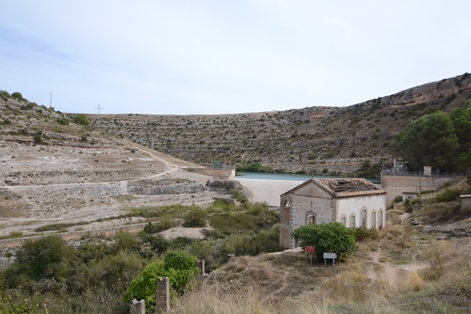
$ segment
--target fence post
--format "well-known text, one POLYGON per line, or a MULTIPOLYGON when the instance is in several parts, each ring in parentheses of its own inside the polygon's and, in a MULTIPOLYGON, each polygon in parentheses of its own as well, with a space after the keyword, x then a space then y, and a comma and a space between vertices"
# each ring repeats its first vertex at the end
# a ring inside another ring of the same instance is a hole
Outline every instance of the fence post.
POLYGON ((143 299, 140 301, 135 300, 137 299, 133 299, 130 308, 130 314, 145 314, 145 302, 143 299))
POLYGON ((157 314, 164 313, 168 312, 170 309, 170 298, 169 283, 169 279, 170 278, 167 277, 163 278, 159 278, 158 283, 157 291, 156 304, 156 312, 157 314))
POLYGON ((201 276, 204 276, 205 272, 205 260, 199 260, 198 264, 198 268, 199 267, 201 272, 201 276))

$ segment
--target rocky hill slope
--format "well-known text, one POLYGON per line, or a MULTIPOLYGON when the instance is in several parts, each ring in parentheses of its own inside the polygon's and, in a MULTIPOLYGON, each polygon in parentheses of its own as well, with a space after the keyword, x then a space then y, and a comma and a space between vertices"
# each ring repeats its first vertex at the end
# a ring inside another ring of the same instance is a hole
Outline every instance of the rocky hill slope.
MULTIPOLYGON (((402 131, 408 123, 424 114, 440 110, 449 111, 456 107, 464 105, 471 96, 471 76, 466 73, 459 76, 411 88, 392 95, 345 107, 312 107, 282 111, 217 115, 142 115, 134 114, 100 115, 100 125, 103 130, 120 137, 186 160, 198 163, 207 162, 211 163, 215 160, 226 161, 238 165, 246 165, 254 162, 291 172, 304 171, 310 173, 318 173, 327 169, 331 172, 355 172, 366 158, 376 162, 392 159, 391 142, 395 134, 402 131)), ((98 115, 89 115, 90 119, 96 127, 98 123, 98 115)))
POLYGON ((39 228, 46 225, 68 223, 76 226, 70 228, 65 225, 62 231, 87 230, 106 228, 140 222, 137 218, 109 220, 109 218, 126 214, 125 210, 133 207, 152 206, 172 204, 201 205, 213 203, 213 197, 220 197, 221 191, 209 188, 206 183, 213 178, 186 171, 189 167, 194 168, 199 166, 152 150, 143 146, 96 131, 85 120, 61 113, 18 97, 14 97, 2 91, 0 103, 0 237, 13 234, 34 235, 39 228))

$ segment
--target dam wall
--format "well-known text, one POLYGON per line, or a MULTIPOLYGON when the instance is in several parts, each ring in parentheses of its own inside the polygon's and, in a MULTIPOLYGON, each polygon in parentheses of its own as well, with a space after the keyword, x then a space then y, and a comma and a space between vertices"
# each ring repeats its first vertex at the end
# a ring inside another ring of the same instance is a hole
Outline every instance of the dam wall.
POLYGON ((272 206, 280 207, 280 195, 288 191, 301 184, 306 181, 275 180, 257 179, 250 179, 238 178, 234 181, 239 181, 243 187, 250 191, 251 195, 248 199, 252 202, 265 202, 272 206))

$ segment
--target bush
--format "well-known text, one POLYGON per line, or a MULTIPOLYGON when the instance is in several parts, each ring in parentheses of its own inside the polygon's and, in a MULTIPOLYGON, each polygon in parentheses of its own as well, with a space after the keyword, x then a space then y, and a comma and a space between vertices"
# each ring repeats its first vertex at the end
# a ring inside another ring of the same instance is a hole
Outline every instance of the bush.
POLYGON ((68 244, 59 236, 53 235, 51 236, 45 237, 35 241, 27 240, 16 254, 16 263, 23 266, 25 272, 29 277, 34 279, 41 278, 51 278, 55 276, 56 268, 66 257, 69 252, 68 244))
POLYGON ((373 239, 377 239, 378 237, 378 233, 376 229, 368 229, 361 227, 359 228, 357 228, 353 229, 353 234, 357 242, 358 241, 363 241, 373 239))
POLYGON ((34 142, 38 144, 42 142, 42 133, 41 131, 37 131, 33 136, 33 138, 34 142))
POLYGON ((89 121, 87 116, 84 114, 78 114, 74 116, 73 121, 78 124, 86 126, 87 125, 89 125, 89 121))
POLYGON ((171 228, 175 227, 175 223, 173 221, 169 220, 165 220, 161 222, 156 224, 152 224, 150 221, 144 228, 143 231, 148 234, 153 234, 158 233, 171 228))
POLYGON ((206 211, 204 209, 197 207, 195 207, 192 209, 187 213, 183 217, 185 221, 182 225, 184 226, 182 227, 205 227, 208 215, 206 211))
POLYGON ((402 196, 398 195, 393 199, 393 203, 398 203, 402 202, 402 196))
POLYGON ((185 288, 199 273, 199 268, 195 266, 197 262, 197 258, 182 251, 173 251, 168 253, 164 261, 158 260, 145 267, 131 283, 124 294, 124 301, 129 304, 134 298, 139 299, 145 299, 146 305, 146 309, 151 313, 155 312, 156 293, 159 277, 169 277, 169 281, 171 290, 171 294, 182 294, 185 288))
POLYGON ((0 290, 0 314, 15 314, 40 313, 40 300, 39 296, 35 294, 33 297, 29 296, 25 296, 21 295, 18 291, 10 291, 0 290))
POLYGON ((240 189, 233 189, 229 192, 231 192, 231 197, 237 201, 243 203, 247 201, 247 199, 243 193, 244 192, 240 189))
POLYGON ((23 98, 22 94, 19 92, 14 92, 10 95, 13 97, 19 100, 22 100, 23 98))
POLYGON ((69 125, 69 120, 65 118, 59 118, 55 121, 62 125, 69 125))
POLYGON ((460 196, 460 191, 452 189, 446 189, 445 191, 440 194, 438 194, 435 198, 437 202, 448 202, 454 200, 460 196))
POLYGON ((301 247, 308 246, 314 246, 316 253, 315 253, 318 260, 323 260, 323 253, 330 252, 336 253, 339 259, 344 259, 349 254, 357 250, 357 246, 355 242, 354 231, 337 222, 332 222, 325 224, 311 224, 302 226, 294 230, 291 234, 295 239, 300 240, 301 247))

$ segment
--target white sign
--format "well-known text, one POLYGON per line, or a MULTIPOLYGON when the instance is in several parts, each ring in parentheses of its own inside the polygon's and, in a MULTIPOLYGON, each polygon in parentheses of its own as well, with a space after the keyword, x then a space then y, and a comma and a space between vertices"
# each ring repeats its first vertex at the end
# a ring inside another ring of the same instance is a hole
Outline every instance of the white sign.
POLYGON ((336 259, 337 257, 338 256, 334 253, 324 253, 323 256, 324 259, 336 259))

